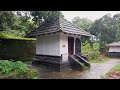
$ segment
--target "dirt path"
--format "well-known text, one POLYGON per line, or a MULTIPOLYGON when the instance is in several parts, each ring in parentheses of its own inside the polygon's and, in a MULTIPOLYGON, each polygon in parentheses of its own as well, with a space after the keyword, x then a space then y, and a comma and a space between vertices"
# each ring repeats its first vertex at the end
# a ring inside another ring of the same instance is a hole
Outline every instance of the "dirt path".
MULTIPOLYGON (((111 60, 104 63, 92 63, 91 66, 90 70, 88 70, 84 71, 82 75, 80 77, 81 79, 100 79, 101 77, 102 76, 103 76, 111 69, 120 62, 120 60, 118 59, 111 59, 111 60)), ((79 77, 78 77, 78 78, 79 78, 79 77)))
POLYGON ((119 63, 120 63, 120 59, 112 59, 104 63, 91 63, 91 68, 89 70, 81 71, 83 72, 79 71, 74 71, 72 70, 64 72, 53 72, 49 70, 44 68, 43 66, 41 67, 33 67, 35 68, 39 71, 40 75, 41 78, 48 79, 100 79, 102 75, 103 76, 104 75, 111 69, 116 65, 119 63))

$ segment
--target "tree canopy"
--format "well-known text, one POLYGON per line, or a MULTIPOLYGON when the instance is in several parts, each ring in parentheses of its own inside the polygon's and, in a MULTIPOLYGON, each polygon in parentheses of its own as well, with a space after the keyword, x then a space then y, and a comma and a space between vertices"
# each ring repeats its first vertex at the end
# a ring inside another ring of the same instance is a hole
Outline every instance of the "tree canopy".
POLYGON ((72 23, 78 27, 79 28, 81 28, 86 31, 89 32, 89 29, 93 23, 93 21, 89 20, 91 19, 85 18, 76 17, 72 19, 72 23))
POLYGON ((116 41, 119 41, 120 39, 120 22, 119 24, 120 20, 120 14, 117 14, 112 17, 110 14, 106 14, 108 15, 105 15, 101 18, 95 21, 92 25, 90 29, 89 29, 91 34, 95 35, 97 37, 99 44, 100 42, 101 49, 105 50, 105 46, 109 43, 116 41))
POLYGON ((33 18, 32 20, 36 23, 34 24, 37 24, 39 27, 41 23, 46 22, 47 22, 54 19, 58 17, 59 13, 58 11, 30 11, 31 15, 33 18))
POLYGON ((6 33, 7 34, 11 34, 17 36, 24 37, 25 35, 41 25, 43 23, 51 21, 49 20, 53 20, 56 19, 59 15, 62 18, 64 18, 64 15, 59 11, 0 11, 0 31, 2 31, 6 33))

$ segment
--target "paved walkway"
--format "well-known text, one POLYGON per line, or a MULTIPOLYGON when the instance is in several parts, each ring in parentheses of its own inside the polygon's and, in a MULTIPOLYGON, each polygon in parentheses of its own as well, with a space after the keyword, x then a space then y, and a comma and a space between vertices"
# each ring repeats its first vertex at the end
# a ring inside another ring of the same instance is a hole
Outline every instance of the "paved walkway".
POLYGON ((108 61, 103 63, 91 63, 91 68, 89 70, 81 71, 83 72, 79 71, 74 71, 72 70, 64 72, 53 72, 44 68, 45 67, 33 67, 35 68, 39 71, 40 75, 41 78, 48 79, 100 79, 101 77, 102 76, 103 76, 111 69, 116 65, 119 63, 120 63, 120 59, 112 59, 108 61))
MULTIPOLYGON (((120 62, 120 59, 111 59, 111 60, 104 63, 92 63, 91 66, 90 70, 87 70, 83 72, 83 73, 80 77, 81 79, 100 79, 101 77, 102 76, 103 76, 111 69, 120 62)), ((78 78, 79 78, 79 77, 78 77, 78 78)))

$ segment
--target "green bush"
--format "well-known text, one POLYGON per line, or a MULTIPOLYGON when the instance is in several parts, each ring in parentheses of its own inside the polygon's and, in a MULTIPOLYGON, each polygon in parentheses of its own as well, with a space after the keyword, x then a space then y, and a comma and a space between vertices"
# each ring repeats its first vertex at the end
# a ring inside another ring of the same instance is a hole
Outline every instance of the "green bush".
POLYGON ((26 71, 27 72, 17 74, 12 76, 13 79, 39 79, 37 70, 33 69, 30 69, 26 71))
POLYGON ((1 74, 0 75, 6 76, 3 78, 9 77, 13 78, 14 80, 14 78, 21 79, 33 79, 38 78, 38 72, 36 70, 32 69, 29 68, 27 64, 25 64, 20 61, 15 62, 6 60, 0 60, 0 70, 1 74))
POLYGON ((89 58, 89 60, 95 60, 99 59, 100 52, 99 51, 99 44, 97 43, 93 43, 91 46, 90 43, 86 42, 82 44, 82 53, 84 54, 88 54, 89 58))

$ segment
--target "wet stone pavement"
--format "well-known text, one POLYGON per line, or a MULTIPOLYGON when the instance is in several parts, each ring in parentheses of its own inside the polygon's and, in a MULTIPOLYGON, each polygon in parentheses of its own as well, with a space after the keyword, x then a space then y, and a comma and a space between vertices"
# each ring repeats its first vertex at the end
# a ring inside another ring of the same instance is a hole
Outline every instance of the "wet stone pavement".
POLYGON ((40 78, 45 79, 100 79, 101 77, 102 76, 103 76, 111 69, 116 65, 119 63, 120 63, 120 59, 112 59, 108 61, 103 63, 91 63, 91 68, 83 71, 78 71, 72 70, 61 72, 54 72, 48 69, 47 69, 43 66, 38 66, 40 67, 36 66, 32 66, 32 67, 37 69, 39 72, 40 78))

